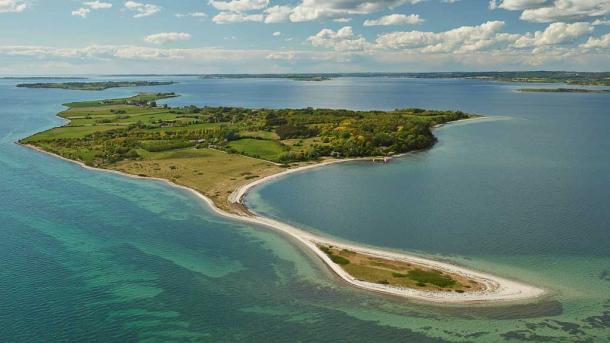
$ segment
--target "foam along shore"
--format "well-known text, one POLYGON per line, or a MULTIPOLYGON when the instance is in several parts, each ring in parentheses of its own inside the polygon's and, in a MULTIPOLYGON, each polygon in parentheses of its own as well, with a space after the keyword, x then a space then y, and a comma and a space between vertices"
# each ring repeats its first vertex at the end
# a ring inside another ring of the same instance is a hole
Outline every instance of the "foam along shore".
MULTIPOLYGON (((267 227, 283 233, 296 240, 316 254, 336 275, 349 284, 362 289, 387 294, 418 300, 444 304, 494 303, 499 302, 532 300, 546 293, 543 289, 532 286, 519 282, 472 270, 448 263, 403 253, 393 252, 340 242, 310 233, 285 223, 249 212, 243 213, 230 213, 219 208, 211 199, 192 189, 172 182, 165 179, 133 175, 114 170, 96 168, 43 150, 31 145, 24 145, 30 148, 69 162, 77 164, 85 169, 112 173, 136 179, 153 179, 184 190, 190 192, 206 203, 214 212, 221 216, 242 222, 267 227), (356 253, 372 257, 414 264, 425 268, 429 268, 450 274, 459 275, 483 285, 482 290, 461 293, 432 291, 388 285, 358 280, 345 271, 341 266, 333 262, 327 254, 320 250, 319 246, 332 246, 339 249, 347 249, 356 253)), ((248 192, 255 187, 287 175, 331 164, 352 161, 353 160, 335 160, 288 170, 255 181, 237 189, 229 197, 230 201, 245 208, 243 201, 248 192)))

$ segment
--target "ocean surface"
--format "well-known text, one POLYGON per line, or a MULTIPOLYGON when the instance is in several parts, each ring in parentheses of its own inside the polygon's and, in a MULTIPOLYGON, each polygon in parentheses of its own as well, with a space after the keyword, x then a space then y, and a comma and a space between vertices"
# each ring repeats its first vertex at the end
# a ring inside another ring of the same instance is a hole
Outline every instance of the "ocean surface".
POLYGON ((118 89, 95 92, 15 88, 22 80, 0 80, 0 342, 316 342, 610 342, 610 97, 606 94, 516 93, 515 89, 524 85, 470 80, 421 80, 382 78, 349 78, 320 82, 302 82, 287 80, 202 80, 195 77, 167 77, 180 82, 170 86, 118 89), (172 105, 381 109, 412 107, 459 110, 488 115, 488 119, 448 125, 435 131, 440 142, 431 150, 412 154, 386 165, 351 162, 295 174, 257 188, 246 200, 255 211, 340 240, 431 256, 528 282, 549 289, 549 296, 534 303, 505 306, 440 306, 423 304, 356 290, 341 283, 316 259, 292 241, 272 231, 219 218, 192 195, 157 182, 130 179, 103 172, 94 172, 14 144, 18 139, 63 123, 55 114, 69 101, 127 96, 139 91, 175 91, 183 96, 165 101, 172 105))

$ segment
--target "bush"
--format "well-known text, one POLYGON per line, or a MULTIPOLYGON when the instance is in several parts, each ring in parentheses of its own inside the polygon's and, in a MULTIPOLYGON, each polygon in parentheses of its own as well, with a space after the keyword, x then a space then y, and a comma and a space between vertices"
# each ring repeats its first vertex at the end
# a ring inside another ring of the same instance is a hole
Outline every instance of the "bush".
POLYGON ((306 126, 302 125, 297 125, 288 124, 282 125, 277 127, 276 132, 281 139, 300 138, 308 138, 316 136, 319 134, 319 130, 314 128, 310 128, 306 126))
POLYGON ((196 145, 196 142, 182 141, 168 141, 162 140, 158 141, 143 143, 141 144, 144 149, 150 152, 159 152, 163 151, 179 149, 191 147, 196 145))
POLYGON ((132 158, 130 159, 138 158, 140 157, 137 151, 133 149, 130 149, 124 156, 127 158, 132 158))
POLYGON ((418 287, 420 283, 429 283, 439 287, 445 287, 455 285, 456 281, 450 277, 443 275, 437 271, 425 271, 420 269, 417 269, 409 271, 408 276, 411 279, 418 282, 418 287))
POLYGON ((330 259, 335 263, 341 265, 346 265, 350 263, 350 261, 342 256, 332 255, 333 254, 329 255, 330 259))

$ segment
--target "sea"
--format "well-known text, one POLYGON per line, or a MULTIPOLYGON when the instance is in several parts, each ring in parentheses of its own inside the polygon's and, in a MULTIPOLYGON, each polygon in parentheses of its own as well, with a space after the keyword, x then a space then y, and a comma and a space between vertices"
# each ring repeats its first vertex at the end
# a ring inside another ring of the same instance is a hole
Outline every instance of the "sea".
POLYGON ((285 79, 204 79, 194 76, 119 77, 89 76, 91 80, 173 80, 172 85, 87 91, 17 88, 15 84, 37 80, 0 79, 0 342, 530 342, 610 342, 610 94, 585 93, 521 93, 516 90, 525 87, 562 87, 555 84, 533 85, 478 80, 383 78, 341 78, 319 82, 296 81, 285 79), (170 105, 231 106, 258 108, 335 108, 388 110, 409 107, 462 111, 484 115, 484 119, 449 124, 434 130, 439 142, 430 150, 409 154, 383 165, 364 161, 337 164, 290 175, 254 189, 245 200, 254 211, 333 239, 415 254, 459 264, 546 288, 547 296, 532 302, 489 305, 434 305, 354 289, 335 277, 317 258, 289 238, 268 229, 221 218, 191 193, 155 181, 132 179, 109 173, 92 171, 15 144, 17 140, 64 123, 57 115, 66 102, 129 96, 142 91, 179 93, 180 97, 161 101, 170 105))

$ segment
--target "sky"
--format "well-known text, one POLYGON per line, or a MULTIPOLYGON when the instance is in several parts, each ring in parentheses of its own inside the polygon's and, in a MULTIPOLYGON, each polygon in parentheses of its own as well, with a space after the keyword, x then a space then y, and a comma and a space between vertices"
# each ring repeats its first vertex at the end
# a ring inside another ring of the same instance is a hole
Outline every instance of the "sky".
POLYGON ((545 70, 610 71, 610 0, 281 0, 7 0, 0 0, 0 75, 39 75, 147 73, 286 73, 309 72, 399 72, 545 70))

